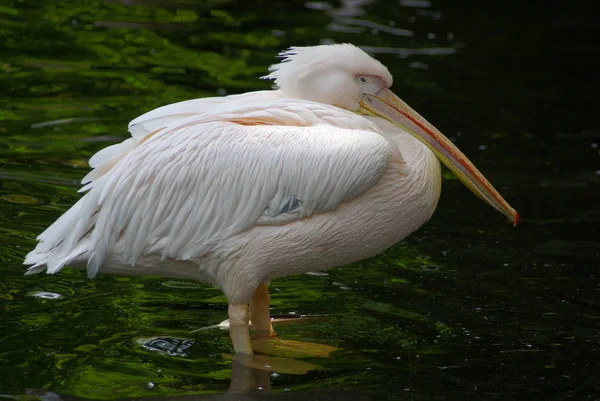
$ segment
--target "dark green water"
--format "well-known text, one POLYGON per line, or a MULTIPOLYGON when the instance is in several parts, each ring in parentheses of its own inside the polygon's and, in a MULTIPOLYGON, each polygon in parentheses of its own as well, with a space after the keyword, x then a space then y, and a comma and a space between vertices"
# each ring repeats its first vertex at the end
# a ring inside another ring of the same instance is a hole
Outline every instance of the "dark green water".
POLYGON ((117 399, 134 398, 318 400, 600 400, 600 244, 598 240, 600 189, 599 49, 594 40, 600 29, 591 10, 539 2, 430 0, 314 2, 269 2, 132 0, 110 1, 2 1, 0 7, 0 397, 18 398, 56 392, 66 399, 117 399), (305 360, 321 367, 304 375, 274 374, 252 371, 227 359, 232 352, 226 331, 190 331, 218 323, 226 317, 226 300, 218 290, 203 284, 155 278, 128 278, 103 275, 89 281, 83 272, 66 269, 56 276, 23 276, 22 259, 40 232, 77 200, 78 182, 87 171, 86 160, 98 149, 125 138, 127 121, 154 107, 184 99, 268 88, 268 83, 258 80, 279 50, 292 45, 311 45, 331 41, 362 45, 390 68, 395 77, 394 91, 455 140, 522 215, 521 226, 514 228, 447 174, 441 202, 433 220, 401 244, 378 257, 329 272, 327 276, 292 277, 272 283, 273 314, 324 316, 275 326, 283 338, 328 344, 340 348, 330 358, 305 360), (232 376, 253 375, 272 392, 217 397, 228 390, 232 376))

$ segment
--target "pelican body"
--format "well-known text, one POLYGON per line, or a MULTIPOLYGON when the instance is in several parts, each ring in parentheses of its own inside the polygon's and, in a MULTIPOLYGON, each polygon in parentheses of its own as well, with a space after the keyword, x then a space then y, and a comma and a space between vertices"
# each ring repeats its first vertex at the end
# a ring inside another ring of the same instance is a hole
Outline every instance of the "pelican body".
POLYGON ((398 242, 425 223, 434 213, 441 191, 440 159, 477 195, 516 223, 518 215, 473 165, 448 139, 389 90, 393 78, 385 66, 351 44, 290 48, 280 54, 283 62, 273 65, 265 78, 274 80, 276 89, 215 98, 197 99, 164 106, 134 119, 129 126, 131 138, 101 150, 89 160, 93 170, 83 179, 85 195, 41 235, 37 247, 26 256, 25 264, 31 265, 27 273, 56 273, 66 265, 86 268, 90 279, 100 271, 113 274, 151 275, 203 281, 220 287, 229 301, 230 334, 236 353, 252 354, 248 322, 252 321, 255 337, 275 337, 269 316, 268 284, 272 279, 351 263, 378 254, 398 242))

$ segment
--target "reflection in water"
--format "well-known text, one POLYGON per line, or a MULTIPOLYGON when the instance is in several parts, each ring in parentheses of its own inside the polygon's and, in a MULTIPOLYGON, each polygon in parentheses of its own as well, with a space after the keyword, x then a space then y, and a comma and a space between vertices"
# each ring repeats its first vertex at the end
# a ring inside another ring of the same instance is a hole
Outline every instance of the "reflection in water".
POLYGON ((95 121, 98 119, 94 118, 65 118, 67 119, 62 119, 50 121, 41 122, 41 123, 32 124, 30 128, 39 128, 55 126, 72 123, 81 122, 95 121))
POLYGON ((190 347, 195 343, 191 339, 169 338, 156 337, 148 339, 141 338, 136 341, 145 349, 167 355, 180 357, 184 357, 188 356, 190 347))
MULTIPOLYGON (((232 370, 231 385, 225 394, 213 395, 198 395, 171 397, 153 397, 144 399, 138 398, 131 401, 264 401, 361 401, 371 401, 371 398, 356 392, 336 388, 329 389, 295 392, 270 392, 270 382, 272 374, 267 371, 254 369, 247 366, 252 362, 237 359, 232 361, 232 370)), ((28 390, 27 394, 32 400, 47 401, 85 401, 85 399, 68 396, 62 396, 56 393, 33 390, 28 390)), ((3 396, 3 398, 12 399, 18 399, 22 397, 3 396)))
POLYGON ((29 295, 34 297, 46 299, 58 299, 62 297, 62 295, 60 294, 50 292, 40 291, 36 291, 29 294, 29 295))
POLYGON ((456 49, 451 47, 442 47, 420 48, 411 49, 409 48, 399 48, 383 47, 365 46, 361 46, 364 50, 370 53, 377 54, 391 54, 406 58, 417 55, 437 55, 441 56, 446 55, 451 55, 456 53, 456 49))
POLYGON ((128 120, 155 107, 180 100, 267 88, 269 84, 256 79, 274 61, 273 53, 290 45, 313 45, 323 41, 352 42, 374 53, 394 73, 395 87, 417 109, 455 138, 468 155, 523 208, 524 222, 518 230, 508 228, 447 176, 439 209, 431 222, 404 243, 376 258, 329 272, 327 276, 299 276, 273 282, 273 314, 327 315, 327 319, 278 328, 283 338, 324 343, 340 348, 332 357, 306 360, 323 368, 303 375, 269 376, 272 392, 248 394, 252 397, 335 400, 389 399, 594 400, 598 393, 598 206, 598 88, 591 70, 598 71, 596 14, 581 1, 568 9, 522 1, 453 2, 412 0, 297 2, 201 1, 126 0, 120 1, 30 0, 26 2, 3 2, 0 8, 0 340, 0 394, 23 394, 27 388, 44 388, 82 399, 173 398, 187 394, 227 394, 232 377, 259 376, 242 382, 264 383, 265 372, 246 369, 238 376, 236 365, 221 356, 231 354, 227 334, 213 331, 189 332, 221 322, 226 317, 225 298, 210 286, 144 277, 132 278, 104 276, 90 282, 82 272, 66 271, 58 276, 23 277, 22 259, 35 237, 77 199, 78 183, 88 170, 84 160, 106 145, 125 139, 128 120), (182 356, 166 355, 143 348, 137 339, 183 340, 173 346, 182 356))
MULTIPOLYGON (((200 395, 169 397, 153 397, 145 399, 134 399, 138 401, 210 401, 260 401, 264 400, 293 401, 371 401, 370 397, 351 391, 340 389, 331 388, 320 390, 304 391, 289 393, 287 388, 282 392, 270 392, 272 378, 279 375, 268 369, 257 369, 252 366, 263 365, 265 361, 264 357, 257 355, 235 355, 232 361, 230 386, 225 394, 211 395, 200 395)), ((85 401, 85 399, 68 396, 62 396, 56 393, 33 390, 28 390, 27 395, 41 401, 85 401)), ((20 399, 20 396, 0 395, 0 397, 10 399, 20 399)), ((147 385, 149 389, 154 388, 155 384, 150 381, 147 385)))
POLYGON ((306 7, 317 10, 323 10, 332 18, 332 22, 326 28, 332 32, 348 33, 353 34, 361 34, 368 30, 373 34, 380 32, 384 32, 395 36, 404 37, 410 37, 414 35, 413 31, 394 27, 395 23, 392 21, 386 25, 366 19, 359 18, 366 14, 364 7, 373 2, 372 0, 343 0, 336 9, 332 4, 324 2, 312 2, 306 3, 306 7))

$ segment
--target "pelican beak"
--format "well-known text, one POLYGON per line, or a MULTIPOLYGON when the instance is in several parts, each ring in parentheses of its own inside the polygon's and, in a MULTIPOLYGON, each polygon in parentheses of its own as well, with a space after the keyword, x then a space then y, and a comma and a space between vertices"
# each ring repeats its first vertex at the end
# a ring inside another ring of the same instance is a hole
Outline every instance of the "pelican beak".
POLYGON ((455 145, 431 124, 387 88, 383 88, 374 95, 364 94, 360 102, 359 113, 378 116, 387 120, 405 130, 418 139, 434 152, 441 161, 473 192, 487 203, 505 215, 516 225, 519 219, 517 211, 513 209, 483 175, 455 145))

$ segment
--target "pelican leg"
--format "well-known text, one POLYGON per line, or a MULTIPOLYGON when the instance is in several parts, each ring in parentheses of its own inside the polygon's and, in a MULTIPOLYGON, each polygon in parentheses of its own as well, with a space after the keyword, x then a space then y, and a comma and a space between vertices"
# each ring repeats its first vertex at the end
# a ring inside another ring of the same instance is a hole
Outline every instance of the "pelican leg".
MULTIPOLYGON (((269 310, 270 299, 268 291, 268 283, 262 283, 256 289, 250 301, 250 316, 253 328, 252 343, 252 349, 257 353, 262 355, 254 355, 254 365, 261 369, 258 362, 260 358, 265 356, 264 354, 273 356, 277 358, 281 357, 286 358, 321 357, 327 357, 335 348, 327 345, 285 340, 279 338, 273 329, 270 317, 269 310)), ((269 365, 274 366, 270 362, 269 365)))
POLYGON ((229 319, 229 331, 235 352, 239 354, 253 354, 253 350, 250 338, 249 327, 249 304, 230 304, 228 309, 229 319))
POLYGON ((257 338, 268 338, 277 337, 277 335, 273 329, 269 311, 270 299, 268 291, 268 283, 261 283, 253 294, 250 304, 250 311, 251 315, 250 319, 253 327, 253 336, 257 338))

